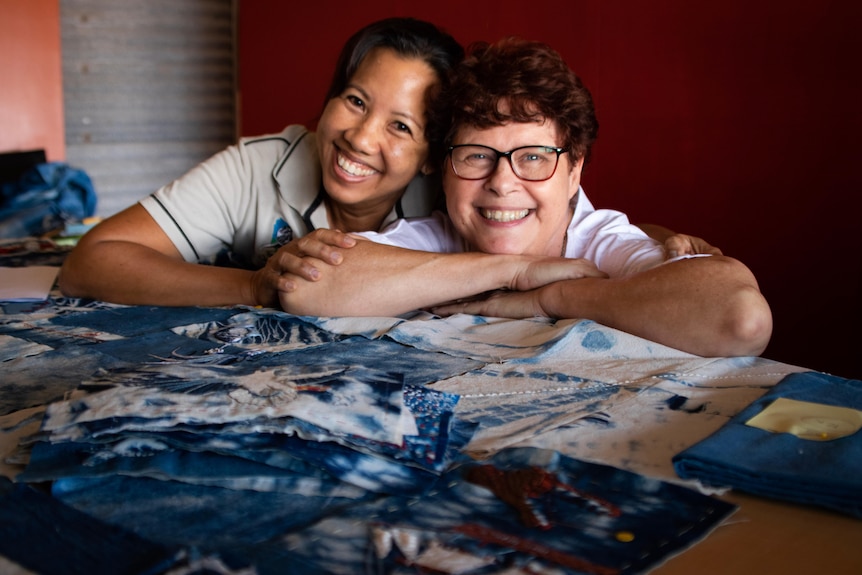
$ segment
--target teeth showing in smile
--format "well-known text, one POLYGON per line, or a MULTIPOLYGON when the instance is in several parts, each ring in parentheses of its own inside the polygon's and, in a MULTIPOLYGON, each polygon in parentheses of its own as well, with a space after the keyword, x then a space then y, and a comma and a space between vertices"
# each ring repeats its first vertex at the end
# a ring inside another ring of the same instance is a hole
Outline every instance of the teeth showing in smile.
POLYGON ((529 212, 529 209, 515 210, 494 210, 482 209, 481 212, 482 216, 487 219, 499 222, 509 222, 521 219, 527 216, 529 212))
POLYGON ((368 176, 373 175, 377 171, 363 165, 351 161, 339 154, 337 157, 337 162, 338 166, 351 175, 356 176, 368 176))

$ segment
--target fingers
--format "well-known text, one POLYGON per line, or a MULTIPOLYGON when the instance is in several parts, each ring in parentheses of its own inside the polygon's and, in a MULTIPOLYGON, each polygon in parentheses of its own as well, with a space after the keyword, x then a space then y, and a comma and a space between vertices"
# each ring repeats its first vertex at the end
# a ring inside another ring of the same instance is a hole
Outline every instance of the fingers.
POLYGON ((306 236, 290 243, 287 250, 294 257, 299 259, 307 257, 312 257, 337 266, 342 261, 343 257, 341 253, 329 244, 322 242, 315 238, 306 236))
POLYGON ((583 258, 566 258, 546 257, 529 262, 525 268, 518 270, 509 286, 512 291, 526 291, 559 281, 589 278, 608 278, 607 274, 597 268, 593 262, 583 258))
MULTIPOLYGON (((340 250, 350 248, 356 245, 357 239, 338 230, 320 229, 295 240, 283 247, 278 251, 290 253, 297 258, 304 258, 311 257, 332 265, 339 265, 343 260, 343 255, 340 250)), ((293 263, 288 269, 300 271, 299 264, 293 263)))
POLYGON ((267 264, 280 274, 291 274, 310 281, 316 281, 320 279, 321 270, 317 264, 321 262, 332 265, 339 265, 343 260, 342 249, 348 249, 356 245, 357 239, 338 230, 319 229, 281 247, 270 259, 267 264))
POLYGON ((274 307, 278 305, 278 297, 277 293, 278 275, 266 265, 265 267, 255 271, 251 276, 250 287, 253 298, 257 305, 268 307, 274 307))
POLYGON ((442 317, 446 317, 460 313, 469 314, 476 314, 471 311, 471 302, 461 302, 459 303, 453 303, 432 307, 431 312, 442 317))
MULTIPOLYGON (((571 258, 563 260, 566 267, 564 276, 556 279, 562 280, 569 279, 598 278, 607 278, 608 274, 597 267, 594 262, 584 258, 571 258)), ((550 265, 554 265, 552 260, 550 265)))
POLYGON ((718 248, 711 245, 703 239, 697 237, 684 234, 676 234, 667 238, 664 245, 668 258, 671 259, 676 257, 701 254, 722 255, 722 251, 718 248))
POLYGON ((295 278, 292 274, 280 274, 276 281, 276 287, 278 292, 284 292, 289 293, 294 291, 298 288, 295 278))
POLYGON ((315 264, 320 261, 315 258, 309 257, 299 257, 285 250, 280 250, 267 261, 266 267, 271 269, 275 276, 290 275, 294 275, 309 281, 317 281, 321 276, 321 272, 315 264))
POLYGON ((686 255, 692 255, 692 248, 687 236, 676 234, 666 239, 664 245, 668 259, 686 255))
POLYGON ((700 253, 708 253, 708 254, 721 256, 723 254, 722 250, 716 247, 710 245, 704 242, 704 247, 700 249, 700 253))
POLYGON ((605 279, 609 277, 609 275, 596 267, 593 263, 586 260, 581 260, 585 263, 578 268, 579 273, 578 277, 572 279, 579 279, 591 277, 594 278, 601 278, 605 279))

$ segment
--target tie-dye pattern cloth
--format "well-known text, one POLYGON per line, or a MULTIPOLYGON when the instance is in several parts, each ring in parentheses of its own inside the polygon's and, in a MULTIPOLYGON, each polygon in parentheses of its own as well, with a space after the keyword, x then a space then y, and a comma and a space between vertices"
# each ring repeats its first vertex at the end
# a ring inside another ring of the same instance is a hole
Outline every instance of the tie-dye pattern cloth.
MULTIPOLYGON (((75 552, 98 559, 106 543, 88 534, 115 529, 118 547, 139 540, 152 556, 128 555, 139 573, 406 573, 435 571, 443 573, 643 573, 704 537, 733 509, 675 477, 671 457, 712 433, 797 367, 758 358, 699 358, 587 321, 509 320, 460 316, 443 319, 423 313, 397 318, 308 318, 265 309, 129 307, 55 297, 44 302, 4 304, 0 321, 0 446, 3 474, 19 485, 3 491, 0 513, 14 521, 7 537, 0 537, 0 557, 38 573, 65 573, 75 552)), ((114 572, 107 561, 92 560, 88 573, 114 572)))

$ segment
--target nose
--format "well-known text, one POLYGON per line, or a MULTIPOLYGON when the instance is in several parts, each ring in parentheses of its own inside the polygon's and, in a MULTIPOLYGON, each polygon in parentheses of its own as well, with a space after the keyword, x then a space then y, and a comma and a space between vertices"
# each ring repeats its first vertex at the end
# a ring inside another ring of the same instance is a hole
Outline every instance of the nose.
POLYGON ((520 178, 514 173, 509 158, 500 156, 493 171, 487 178, 485 184, 485 188, 501 197, 509 194, 518 189, 520 185, 520 178))
POLYGON ((380 129, 377 121, 371 115, 366 115, 358 119, 356 123, 347 129, 344 134, 345 139, 350 145, 352 149, 358 153, 366 154, 370 154, 376 149, 379 144, 379 139, 380 129))

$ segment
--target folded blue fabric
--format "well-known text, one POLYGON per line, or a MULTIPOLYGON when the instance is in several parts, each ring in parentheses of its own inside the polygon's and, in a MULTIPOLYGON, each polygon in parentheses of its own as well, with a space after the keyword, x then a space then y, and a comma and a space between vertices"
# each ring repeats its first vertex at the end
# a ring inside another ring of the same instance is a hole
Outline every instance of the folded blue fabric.
POLYGON ((816 505, 862 518, 862 430, 841 438, 825 441, 803 439, 790 433, 775 433, 745 424, 753 417, 760 413, 777 399, 781 398, 862 410, 862 381, 847 379, 816 372, 790 374, 758 400, 752 403, 711 436, 675 456, 673 462, 677 474, 683 479, 697 479, 706 485, 730 487, 757 495, 794 502, 816 505))

